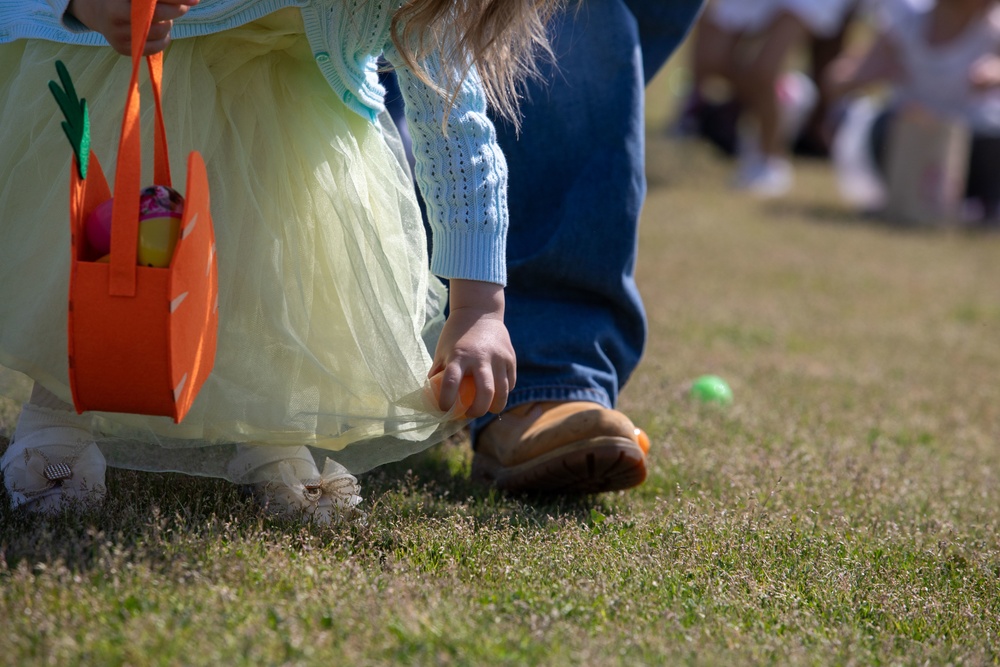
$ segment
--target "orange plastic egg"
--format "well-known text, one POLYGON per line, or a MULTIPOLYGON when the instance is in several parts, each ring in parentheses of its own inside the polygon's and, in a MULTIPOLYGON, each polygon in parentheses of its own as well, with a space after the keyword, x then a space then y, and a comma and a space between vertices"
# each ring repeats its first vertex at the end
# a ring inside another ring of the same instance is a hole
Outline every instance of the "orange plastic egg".
MULTIPOLYGON (((456 419, 462 419, 467 418, 467 411, 475 399, 476 393, 476 389, 474 379, 470 376, 464 376, 461 381, 459 387, 459 394, 456 403, 453 407, 456 419)), ((443 371, 436 374, 429 379, 431 388, 433 393, 433 403, 436 408, 439 404, 439 400, 443 375, 443 371)))
POLYGON ((642 428, 635 428, 634 432, 637 443, 642 450, 645 456, 650 452, 651 443, 648 435, 642 428))

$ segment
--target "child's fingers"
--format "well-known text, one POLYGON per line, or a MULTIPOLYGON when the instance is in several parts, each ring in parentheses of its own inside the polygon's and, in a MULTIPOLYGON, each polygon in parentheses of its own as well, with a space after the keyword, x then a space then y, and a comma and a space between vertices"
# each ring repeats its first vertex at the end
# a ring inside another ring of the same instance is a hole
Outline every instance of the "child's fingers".
POLYGON ((438 408, 445 413, 457 407, 456 416, 462 418, 475 418, 485 414, 493 401, 494 390, 492 380, 487 372, 463 371, 460 366, 454 365, 432 376, 431 383, 437 394, 438 408))
POLYGON ((493 400, 488 408, 488 412, 495 414, 499 414, 503 412, 507 402, 509 392, 505 390, 499 391, 494 391, 493 400))
POLYGON ((429 379, 436 399, 438 409, 445 412, 457 407, 457 412, 461 417, 476 418, 484 415, 488 412, 499 413, 505 408, 516 377, 516 370, 513 362, 499 361, 496 368, 480 368, 464 369, 458 364, 440 367, 437 363, 432 367, 429 379))
POLYGON ((514 364, 508 363, 502 363, 500 369, 494 370, 495 386, 492 403, 490 404, 489 411, 495 414, 500 414, 506 406, 510 392, 514 387, 516 375, 514 364))
POLYGON ((508 398, 510 392, 513 391, 516 385, 516 360, 510 360, 505 363, 505 375, 507 382, 508 398))
POLYGON ((153 24, 172 21, 185 15, 189 10, 191 6, 198 3, 190 0, 160 0, 157 4, 153 14, 152 20, 153 24))
POLYGON ((165 50, 170 43, 173 21, 184 16, 192 5, 197 4, 197 0, 159 0, 154 11, 150 28, 144 49, 144 55, 148 56, 165 50))
POLYGON ((495 389, 495 383, 491 372, 479 372, 474 374, 475 388, 475 397, 471 404, 466 411, 466 416, 470 418, 476 418, 484 415, 489 410, 494 399, 495 389))
POLYGON ((437 396, 438 409, 444 412, 450 411, 454 407, 459 396, 459 389, 462 378, 461 374, 461 369, 446 369, 433 374, 430 380, 437 396))
POLYGON ((172 28, 172 22, 169 21, 152 24, 147 39, 147 44, 153 42, 164 42, 169 39, 172 28))
POLYGON ((167 21, 152 24, 146 42, 144 50, 144 55, 151 55, 164 50, 170 42, 170 34, 173 22, 167 21))

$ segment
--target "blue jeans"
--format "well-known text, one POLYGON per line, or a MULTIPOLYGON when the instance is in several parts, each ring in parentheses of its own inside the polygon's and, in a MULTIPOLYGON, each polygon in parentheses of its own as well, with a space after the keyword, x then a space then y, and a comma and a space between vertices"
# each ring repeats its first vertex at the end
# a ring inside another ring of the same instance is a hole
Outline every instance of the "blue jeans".
MULTIPOLYGON (((589 0, 571 8, 555 22, 552 33, 557 63, 545 69, 543 79, 532 82, 522 106, 523 123, 519 137, 512 126, 496 118, 499 142, 508 160, 510 220, 505 318, 517 356, 517 383, 507 407, 535 401, 591 401, 614 408, 620 390, 638 364, 646 341, 646 315, 634 280, 639 214, 646 191, 644 168, 644 86, 686 36, 704 0, 589 0)), ((495 416, 489 415, 472 424, 473 438, 495 416)))

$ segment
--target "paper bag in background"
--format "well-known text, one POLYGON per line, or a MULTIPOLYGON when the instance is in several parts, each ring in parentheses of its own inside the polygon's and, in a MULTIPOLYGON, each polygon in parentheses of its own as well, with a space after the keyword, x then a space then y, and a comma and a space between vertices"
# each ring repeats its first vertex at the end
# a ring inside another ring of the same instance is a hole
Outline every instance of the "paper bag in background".
POLYGON ((939 117, 924 111, 912 109, 895 114, 889 128, 886 156, 887 194, 885 213, 890 220, 912 226, 943 226, 956 222, 960 216, 966 184, 971 138, 971 133, 964 123, 939 117))

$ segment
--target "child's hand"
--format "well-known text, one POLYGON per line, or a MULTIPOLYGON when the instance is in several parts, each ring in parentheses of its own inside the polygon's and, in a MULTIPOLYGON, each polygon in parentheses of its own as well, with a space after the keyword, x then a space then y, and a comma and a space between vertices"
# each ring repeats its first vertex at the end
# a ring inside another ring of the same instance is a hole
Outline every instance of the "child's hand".
POLYGON ((465 376, 473 377, 476 389, 475 399, 465 412, 468 418, 482 417, 487 411, 498 413, 506 406, 508 394, 515 384, 515 355, 503 318, 504 301, 502 286, 491 283, 465 280, 451 280, 450 285, 450 312, 438 343, 429 377, 443 370, 439 403, 440 410, 448 411, 458 399, 460 381, 465 376))
MULTIPOLYGON (((115 50, 124 55, 131 55, 131 0, 70 0, 66 11, 87 27, 103 35, 115 50)), ((164 50, 169 43, 172 21, 185 15, 191 6, 198 4, 201 0, 157 0, 149 33, 143 55, 151 55, 164 50)))

